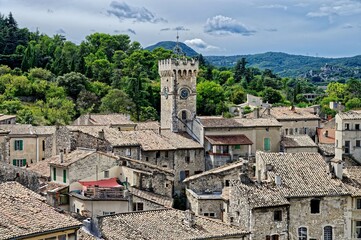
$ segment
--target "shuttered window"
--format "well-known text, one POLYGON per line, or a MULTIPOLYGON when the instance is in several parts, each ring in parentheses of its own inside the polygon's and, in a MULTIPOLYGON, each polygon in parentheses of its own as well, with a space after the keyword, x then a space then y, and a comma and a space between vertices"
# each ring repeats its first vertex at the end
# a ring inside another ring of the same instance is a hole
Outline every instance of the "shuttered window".
POLYGON ((270 138, 264 138, 264 151, 270 151, 270 138))
POLYGON ((14 145, 14 149, 19 151, 23 150, 23 140, 15 140, 14 145))
POLYGON ((56 181, 56 168, 54 166, 53 171, 53 180, 56 181))
POLYGON ((64 168, 63 173, 63 182, 66 183, 66 170, 64 168))

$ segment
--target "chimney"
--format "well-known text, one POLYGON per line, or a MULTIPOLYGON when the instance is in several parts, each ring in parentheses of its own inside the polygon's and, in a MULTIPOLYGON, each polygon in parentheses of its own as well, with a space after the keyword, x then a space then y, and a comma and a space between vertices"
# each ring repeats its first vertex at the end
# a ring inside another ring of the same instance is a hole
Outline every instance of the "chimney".
POLYGON ((183 223, 187 226, 193 228, 195 225, 195 214, 191 211, 189 209, 184 212, 184 216, 183 223))
POLYGON ((105 138, 104 134, 104 130, 102 128, 102 130, 98 132, 98 136, 100 139, 104 139, 105 138))
POLYGON ((259 118, 259 108, 255 108, 254 111, 254 118, 259 118))
POLYGON ((158 130, 158 134, 161 135, 161 127, 159 127, 158 130))
POLYGON ((59 155, 60 163, 63 163, 64 162, 64 158, 62 150, 59 155))
POLYGON ((337 161, 339 162, 333 163, 334 171, 336 177, 342 180, 343 178, 343 162, 341 161, 337 161))

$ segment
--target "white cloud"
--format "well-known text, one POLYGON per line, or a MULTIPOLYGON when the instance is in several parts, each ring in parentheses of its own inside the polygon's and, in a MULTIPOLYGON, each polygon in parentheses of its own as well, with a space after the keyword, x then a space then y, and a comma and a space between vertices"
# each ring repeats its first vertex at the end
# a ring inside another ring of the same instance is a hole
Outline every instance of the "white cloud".
POLYGON ((186 40, 183 42, 187 45, 191 47, 192 47, 204 50, 209 50, 218 49, 218 47, 213 46, 207 43, 201 39, 197 38, 193 38, 195 39, 186 40))
POLYGON ((281 9, 286 10, 289 8, 285 5, 276 4, 272 4, 270 5, 266 5, 260 6, 260 8, 275 9, 281 9))
POLYGON ((323 4, 318 10, 309 12, 306 16, 313 17, 321 17, 340 16, 347 16, 351 15, 360 14, 361 12, 361 1, 353 0, 342 0, 340 1, 330 2, 326 4, 323 4))
POLYGON ((144 7, 136 7, 130 6, 124 2, 120 2, 113 1, 110 5, 111 9, 107 10, 108 14, 116 16, 118 19, 122 21, 126 19, 133 19, 134 21, 141 22, 149 22, 153 23, 162 22, 166 22, 166 20, 165 19, 156 17, 154 14, 144 7))
POLYGON ((252 35, 256 32, 254 31, 249 29, 243 24, 229 17, 224 16, 220 15, 218 15, 212 18, 208 18, 205 26, 204 27, 204 31, 207 33, 217 35, 242 34, 241 35, 247 36, 252 35))

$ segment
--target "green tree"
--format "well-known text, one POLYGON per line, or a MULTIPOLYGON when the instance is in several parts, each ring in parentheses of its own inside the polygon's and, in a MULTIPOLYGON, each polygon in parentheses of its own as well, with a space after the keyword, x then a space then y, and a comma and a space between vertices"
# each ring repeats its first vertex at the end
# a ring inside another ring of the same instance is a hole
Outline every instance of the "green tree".
POLYGON ((263 102, 267 102, 271 104, 276 103, 278 103, 282 101, 282 96, 280 92, 274 89, 267 87, 266 87, 263 92, 263 102))
POLYGON ((129 97, 124 91, 117 89, 113 89, 109 91, 109 92, 106 96, 101 99, 101 104, 100 109, 102 112, 119 113, 131 113, 132 109, 134 108, 134 104, 129 97))
POLYGON ((73 72, 66 74, 57 78, 57 81, 59 85, 60 86, 65 87, 64 88, 66 92, 72 99, 76 100, 78 95, 81 91, 86 89, 86 87, 89 83, 89 82, 88 78, 83 75, 84 74, 73 72))
POLYGON ((224 109, 224 105, 225 97, 223 88, 218 84, 214 82, 209 81, 205 81, 200 83, 197 85, 197 112, 201 115, 213 115, 218 114, 218 115, 222 113, 224 109))

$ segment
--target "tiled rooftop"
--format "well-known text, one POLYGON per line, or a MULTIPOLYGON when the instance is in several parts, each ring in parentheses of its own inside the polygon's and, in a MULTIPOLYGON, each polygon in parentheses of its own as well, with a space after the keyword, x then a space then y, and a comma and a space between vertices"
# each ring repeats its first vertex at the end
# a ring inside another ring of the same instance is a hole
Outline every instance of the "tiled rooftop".
POLYGON ((285 148, 296 147, 317 147, 316 143, 307 135, 288 135, 284 137, 283 136, 281 143, 285 148))
POLYGON ((1 124, 0 126, 0 130, 1 132, 5 132, 9 131, 10 133, 8 134, 19 135, 50 135, 55 133, 56 131, 56 127, 54 126, 33 126, 29 124, 1 124))
POLYGON ((0 114, 0 121, 1 121, 9 119, 16 118, 16 115, 8 115, 0 114))
POLYGON ((160 122, 154 121, 150 121, 146 122, 138 122, 136 128, 136 130, 151 130, 158 131, 160 126, 159 123, 160 122))
POLYGON ((270 184, 261 184, 257 185, 253 183, 245 184, 238 180, 232 181, 232 183, 239 195, 243 196, 247 196, 248 202, 251 208, 258 208, 276 206, 288 205, 289 203, 288 201, 279 190, 279 189, 275 187, 270 184))
POLYGON ((73 125, 112 125, 131 124, 135 124, 129 118, 129 116, 124 114, 86 114, 81 116, 73 122, 73 125))
POLYGON ((328 156, 334 156, 335 154, 335 146, 334 142, 333 144, 323 144, 319 143, 318 145, 319 149, 322 153, 323 155, 328 156))
POLYGON ((47 161, 52 165, 63 166, 65 167, 70 165, 89 156, 93 154, 100 154, 105 155, 112 158, 117 159, 117 157, 110 155, 109 154, 93 150, 87 149, 82 150, 78 149, 79 150, 75 150, 67 154, 63 154, 63 162, 61 162, 60 157, 60 155, 53 156, 46 160, 47 161))
POLYGON ((203 146, 199 144, 199 143, 192 139, 190 135, 186 133, 176 133, 172 132, 169 130, 162 130, 161 133, 162 138, 163 138, 167 141, 174 147, 178 149, 186 149, 203 148, 203 146))
POLYGON ((198 116, 197 118, 204 127, 239 127, 239 123, 233 118, 224 118, 220 116, 198 116))
POLYGON ((161 210, 156 210, 118 214, 110 216, 101 217, 99 221, 101 230, 105 239, 120 240, 135 240, 144 239, 161 240, 168 239, 166 240, 204 239, 212 238, 216 239, 228 237, 240 238, 247 233, 239 228, 228 225, 216 220, 198 216, 195 216, 195 226, 191 227, 183 223, 184 216, 184 212, 176 209, 163 209, 161 210))
POLYGON ((240 170, 241 166, 242 168, 243 162, 242 160, 238 161, 234 161, 236 162, 226 164, 216 168, 194 175, 187 178, 182 181, 185 182, 186 182, 194 180, 204 176, 213 174, 217 174, 231 170, 239 168, 240 170))
POLYGON ((197 118, 201 123, 204 127, 208 128, 221 127, 274 127, 278 126, 280 127, 282 126, 276 119, 268 118, 267 119, 263 118, 247 118, 237 117, 233 118, 213 117, 197 117, 197 118))
POLYGON ((295 107, 293 111, 291 108, 292 107, 273 107, 272 109, 271 107, 270 113, 272 116, 278 120, 299 120, 303 119, 314 120, 318 120, 321 119, 317 116, 311 113, 306 109, 300 108, 295 107))
POLYGON ((30 164, 28 168, 27 169, 37 173, 41 176, 44 177, 50 177, 50 168, 49 163, 54 160, 55 157, 53 157, 45 159, 33 164, 30 164))
POLYGON ((338 113, 338 115, 341 119, 346 120, 361 120, 361 110, 350 110, 352 111, 338 113))
POLYGON ((0 239, 16 239, 17 237, 24 236, 31 234, 40 234, 47 231, 56 231, 57 229, 76 228, 80 227, 81 223, 69 216, 55 211, 52 207, 45 203, 45 199, 16 182, 8 182, 0 184, 0 206, 1 204, 0 213, 0 239))
POLYGON ((251 145, 254 143, 248 138, 244 134, 240 134, 238 135, 219 136, 205 136, 206 139, 213 145, 251 145))
POLYGON ((140 198, 153 202, 157 204, 165 207, 170 208, 173 206, 173 199, 150 192, 145 191, 138 189, 134 187, 131 187, 130 190, 132 194, 140 198))
POLYGON ((353 196, 361 196, 361 166, 349 166, 351 167, 346 167, 344 170, 344 176, 343 181, 349 189, 351 192, 353 196))
POLYGON ((285 197, 296 197, 319 196, 324 196, 347 195, 349 192, 343 183, 338 179, 332 178, 328 173, 329 171, 328 166, 320 154, 316 153, 308 153, 304 152, 300 153, 272 153, 256 152, 256 161, 263 161, 265 165, 269 164, 274 169, 268 171, 268 175, 271 179, 275 179, 275 176, 279 176, 282 183, 280 189, 285 197))

